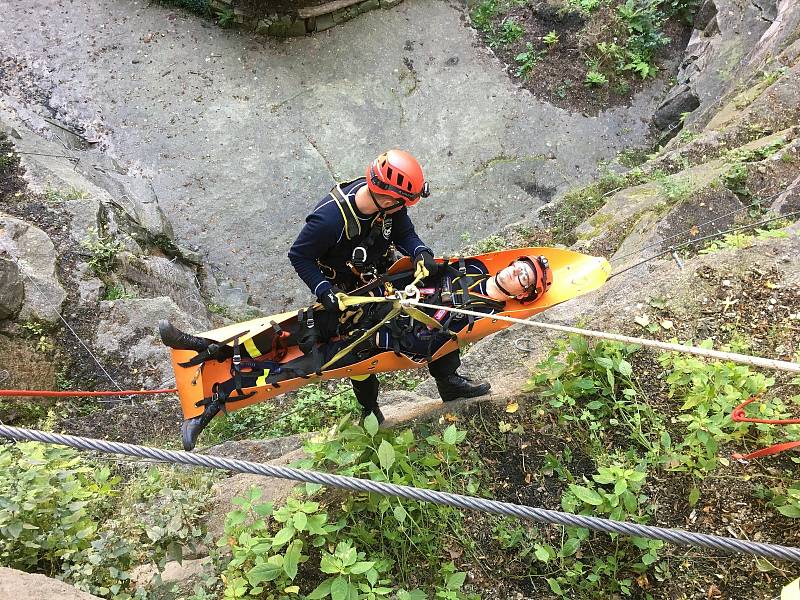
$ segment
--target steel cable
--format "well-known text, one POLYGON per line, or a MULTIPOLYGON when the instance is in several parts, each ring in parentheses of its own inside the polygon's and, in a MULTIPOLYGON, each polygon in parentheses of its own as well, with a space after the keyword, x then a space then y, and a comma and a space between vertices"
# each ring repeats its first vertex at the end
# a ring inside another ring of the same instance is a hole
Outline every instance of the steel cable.
POLYGON ((319 472, 185 452, 167 450, 0 425, 0 436, 16 440, 30 440, 67 446, 83 450, 89 450, 147 458, 178 464, 207 467, 279 478, 361 492, 365 492, 514 517, 537 522, 590 529, 598 531, 662 540, 681 546, 698 546, 731 553, 744 553, 800 563, 800 548, 790 547, 626 522, 597 517, 581 515, 438 491, 319 472))

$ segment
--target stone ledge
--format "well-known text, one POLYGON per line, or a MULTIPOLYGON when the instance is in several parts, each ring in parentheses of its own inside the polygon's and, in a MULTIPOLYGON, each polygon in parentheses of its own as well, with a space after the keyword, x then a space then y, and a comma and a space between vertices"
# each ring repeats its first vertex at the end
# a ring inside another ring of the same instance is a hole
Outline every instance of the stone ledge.
POLYGON ((303 8, 285 14, 273 13, 267 16, 257 16, 249 13, 237 4, 237 0, 210 0, 210 5, 215 11, 233 11, 235 23, 239 26, 252 29, 260 33, 276 37, 294 37, 323 31, 345 22, 363 13, 381 8, 388 9, 397 5, 403 0, 333 0, 321 5, 303 8))

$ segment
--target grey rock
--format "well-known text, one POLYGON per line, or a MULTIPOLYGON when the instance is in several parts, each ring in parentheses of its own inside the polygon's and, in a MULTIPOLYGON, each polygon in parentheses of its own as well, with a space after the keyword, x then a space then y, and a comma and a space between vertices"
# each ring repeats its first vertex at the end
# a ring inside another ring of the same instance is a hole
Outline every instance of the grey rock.
POLYGON ((24 286, 19 268, 13 260, 0 256, 0 320, 13 318, 17 314, 21 308, 24 300, 24 286))
POLYGON ((240 460, 245 460, 255 462, 265 462, 276 459, 288 453, 299 449, 309 434, 298 434, 289 436, 260 440, 228 441, 208 449, 206 453, 211 455, 240 460))
POLYGON ((196 584, 201 583, 204 577, 213 574, 213 564, 210 557, 185 560, 181 562, 169 561, 164 566, 164 570, 159 575, 157 567, 151 564, 138 566, 131 570, 131 580, 137 588, 157 590, 166 590, 174 585, 178 594, 190 594, 196 584))
POLYGON ((66 298, 66 293, 57 278, 55 270, 57 257, 54 245, 47 234, 39 228, 14 217, 0 213, 0 251, 16 260, 23 278, 25 293, 25 299, 19 315, 21 319, 36 319, 51 322, 55 322, 66 298))
POLYGON ((684 113, 689 113, 696 109, 700 104, 699 99, 696 94, 689 85, 681 85, 674 88, 658 108, 654 114, 653 121, 657 128, 663 130, 681 125, 681 118, 684 113))
POLYGON ((694 16, 693 24, 695 29, 702 30, 717 16, 717 8, 715 0, 705 0, 694 16))
POLYGON ((791 213, 800 210, 800 175, 790 184, 786 188, 774 201, 770 207, 771 211, 779 215, 791 213))
POLYGON ((71 237, 79 244, 89 235, 92 228, 98 230, 101 211, 101 205, 100 201, 93 197, 87 197, 74 200, 64 201, 64 208, 72 215, 70 230, 71 237))
POLYGON ((158 320, 168 319, 179 328, 191 332, 200 332, 208 327, 208 322, 189 315, 178 307, 170 298, 164 297, 142 299, 124 299, 113 301, 101 301, 99 308, 99 321, 94 340, 95 347, 106 354, 121 355, 129 366, 136 366, 143 375, 143 386, 154 387, 173 376, 169 349, 161 343, 157 330, 158 320))
POLYGON ((35 600, 102 600, 101 598, 79 590, 69 584, 38 574, 31 574, 5 567, 0 567, 0 598, 8 600, 14 599, 35 600))
POLYGON ((173 299, 178 306, 190 314, 202 319, 207 318, 207 312, 198 288, 193 270, 176 261, 156 256, 137 256, 130 253, 124 253, 118 257, 119 266, 118 271, 121 277, 136 284, 153 295, 167 295, 173 299))
POLYGON ((228 281, 224 281, 219 284, 219 294, 224 304, 234 307, 246 307, 250 295, 245 290, 243 285, 239 286, 228 281))
POLYGON ((91 278, 86 280, 82 280, 78 283, 80 302, 85 305, 94 305, 99 301, 104 287, 104 284, 98 278, 91 278))

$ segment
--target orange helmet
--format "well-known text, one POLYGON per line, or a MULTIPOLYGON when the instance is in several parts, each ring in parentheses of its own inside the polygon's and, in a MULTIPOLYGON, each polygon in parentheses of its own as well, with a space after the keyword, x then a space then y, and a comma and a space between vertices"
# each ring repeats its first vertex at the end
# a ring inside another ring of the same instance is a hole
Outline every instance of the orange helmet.
POLYGON ((399 199, 407 206, 411 206, 417 203, 421 197, 429 197, 429 187, 425 179, 419 162, 410 154, 401 150, 393 149, 382 154, 367 166, 366 179, 369 190, 374 193, 386 195, 399 199))
POLYGON ((527 303, 535 300, 549 289, 552 283, 552 270, 546 257, 539 255, 540 256, 522 256, 512 262, 523 261, 527 263, 532 267, 535 277, 525 290, 526 294, 523 298, 518 300, 522 303, 527 303))

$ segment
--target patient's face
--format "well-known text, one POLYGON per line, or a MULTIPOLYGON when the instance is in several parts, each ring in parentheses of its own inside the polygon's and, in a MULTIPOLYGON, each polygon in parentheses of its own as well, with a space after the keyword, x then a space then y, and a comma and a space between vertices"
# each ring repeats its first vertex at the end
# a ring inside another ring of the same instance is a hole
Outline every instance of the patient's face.
POLYGON ((496 274, 496 280, 504 290, 515 296, 520 296, 526 294, 527 290, 535 283, 535 274, 533 268, 528 262, 522 261, 516 261, 496 274))

